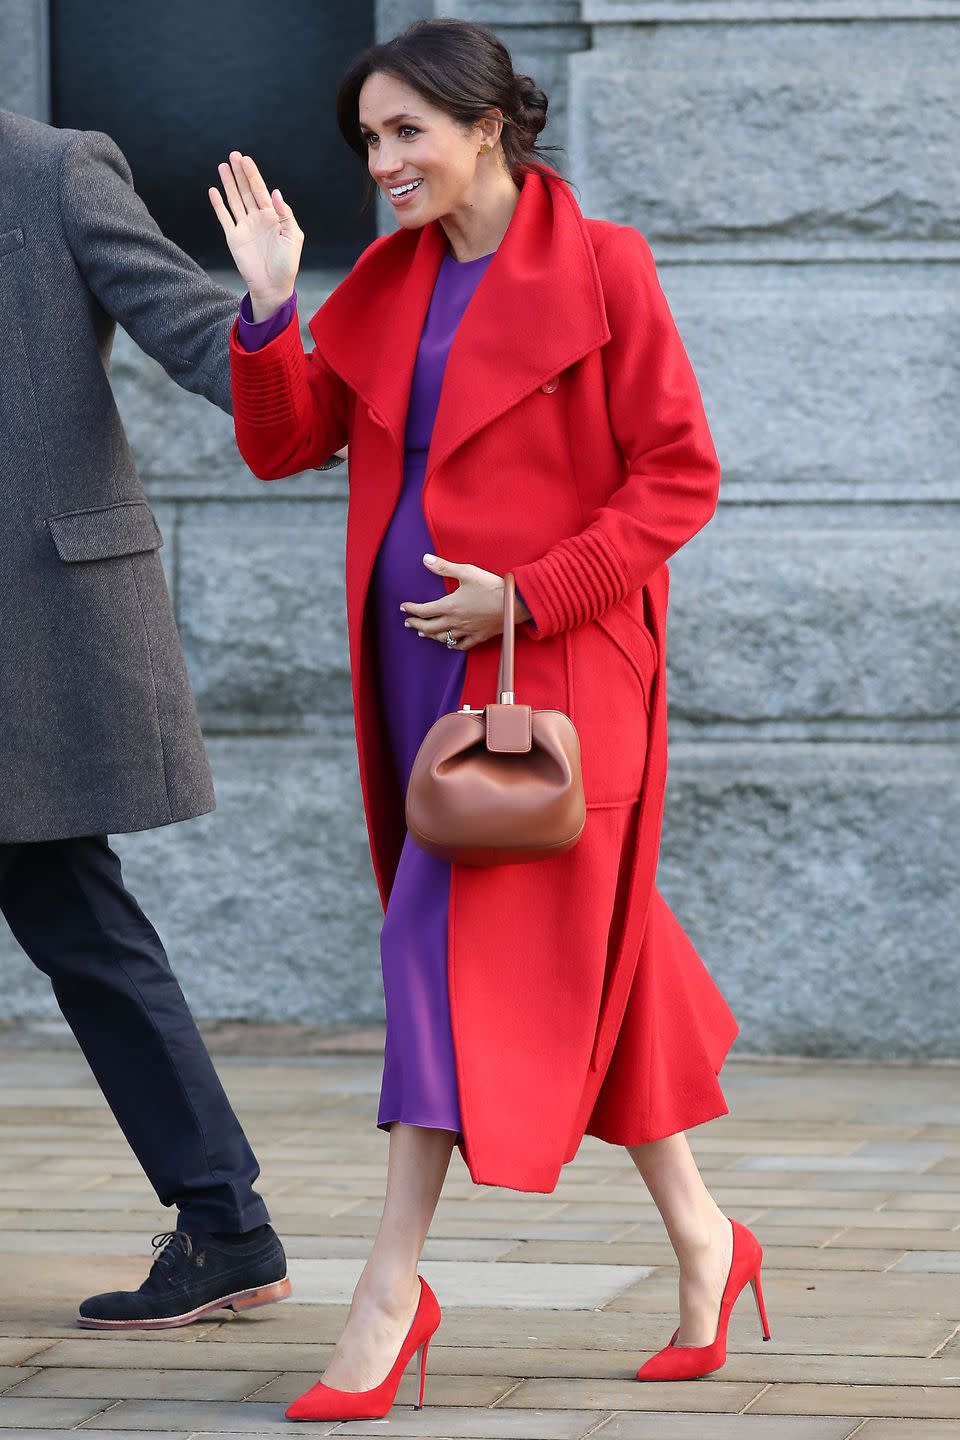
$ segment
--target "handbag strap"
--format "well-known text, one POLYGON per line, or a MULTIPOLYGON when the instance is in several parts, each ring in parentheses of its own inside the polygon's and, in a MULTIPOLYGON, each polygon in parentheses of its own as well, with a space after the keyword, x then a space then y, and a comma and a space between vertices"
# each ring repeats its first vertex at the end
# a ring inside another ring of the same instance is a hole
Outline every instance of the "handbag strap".
POLYGON ((515 704, 514 687, 515 600, 515 585, 513 573, 508 572, 504 577, 503 614, 503 629, 497 689, 497 699, 500 704, 515 704))

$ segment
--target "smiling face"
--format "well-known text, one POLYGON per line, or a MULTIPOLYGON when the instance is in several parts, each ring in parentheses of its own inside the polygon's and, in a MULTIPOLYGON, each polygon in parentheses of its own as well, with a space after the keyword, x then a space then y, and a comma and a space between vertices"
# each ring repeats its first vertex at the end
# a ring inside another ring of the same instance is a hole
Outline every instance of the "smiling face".
POLYGON ((401 226, 416 228, 469 204, 476 181, 480 146, 495 140, 501 123, 495 118, 466 127, 424 98, 420 93, 390 73, 374 72, 365 79, 359 95, 359 125, 366 143, 370 174, 395 211, 401 226))

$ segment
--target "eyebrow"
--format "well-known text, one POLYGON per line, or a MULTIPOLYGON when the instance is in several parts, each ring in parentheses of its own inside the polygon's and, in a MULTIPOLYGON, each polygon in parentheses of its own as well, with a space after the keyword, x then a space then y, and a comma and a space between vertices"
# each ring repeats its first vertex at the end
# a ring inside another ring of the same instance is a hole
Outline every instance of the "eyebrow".
MULTIPOLYGON (((391 126, 407 120, 418 120, 422 118, 418 115, 407 113, 402 113, 387 119, 384 123, 385 126, 391 126)), ((373 129, 360 120, 359 124, 361 131, 373 129)))

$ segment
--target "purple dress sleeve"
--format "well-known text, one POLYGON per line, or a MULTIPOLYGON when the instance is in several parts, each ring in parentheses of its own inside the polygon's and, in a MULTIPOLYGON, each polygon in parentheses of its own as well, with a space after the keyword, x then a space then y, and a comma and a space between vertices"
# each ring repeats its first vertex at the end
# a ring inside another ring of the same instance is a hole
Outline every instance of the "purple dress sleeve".
MULTIPOLYGON (((520 591, 515 582, 514 587, 515 596, 516 600, 525 605, 526 604, 520 591)), ((534 631, 537 628, 536 623, 531 616, 529 620, 523 623, 529 624, 534 631)))
POLYGON ((248 291, 241 300, 239 308, 238 337, 241 346, 247 351, 256 351, 265 346, 285 329, 292 319, 297 307, 297 292, 296 291, 271 315, 259 322, 253 321, 251 299, 248 291))

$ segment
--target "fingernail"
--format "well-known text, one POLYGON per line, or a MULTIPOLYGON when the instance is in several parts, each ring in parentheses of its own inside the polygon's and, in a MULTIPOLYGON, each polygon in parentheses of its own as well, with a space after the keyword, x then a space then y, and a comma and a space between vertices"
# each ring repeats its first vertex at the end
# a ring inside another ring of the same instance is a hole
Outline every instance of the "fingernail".
POLYGON ((435 563, 438 557, 428 553, 423 556, 424 561, 429 564, 435 563))

